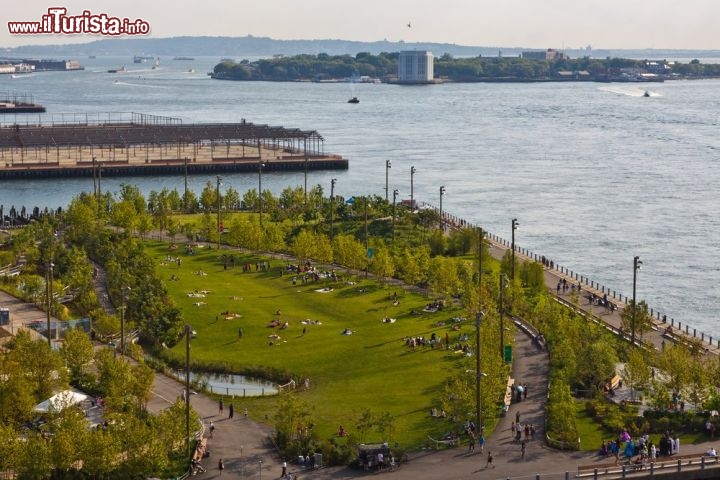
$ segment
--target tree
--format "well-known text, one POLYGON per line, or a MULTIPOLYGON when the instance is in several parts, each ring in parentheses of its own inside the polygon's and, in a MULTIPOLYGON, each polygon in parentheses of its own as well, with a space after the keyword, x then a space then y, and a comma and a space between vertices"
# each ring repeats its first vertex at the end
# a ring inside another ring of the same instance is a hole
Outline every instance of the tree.
MULTIPOLYGON (((33 385, 26 374, 24 366, 11 355, 0 356, 0 375, 4 380, 0 382, 0 425, 19 425, 34 418, 34 406, 38 403, 33 395, 33 385)), ((0 442, 0 451, 1 449, 4 442, 0 442)), ((0 464, 3 458, 0 452, 0 464)), ((6 439, 11 437, 1 437, 6 439)))
POLYGON ((651 330, 653 325, 651 315, 647 303, 643 300, 638 303, 636 308, 633 300, 631 300, 621 313, 621 330, 627 333, 633 332, 633 311, 636 311, 634 322, 635 323, 634 327, 636 338, 642 338, 644 334, 651 330))
POLYGON ((635 392, 636 389, 641 389, 648 385, 651 379, 651 368, 648 364, 647 359, 647 355, 645 351, 637 348, 630 347, 628 353, 628 357, 623 370, 622 375, 626 383, 631 390, 631 399, 634 400, 635 392))
POLYGON ((308 230, 303 230, 293 239, 292 248, 293 254, 299 263, 302 264, 306 261, 315 256, 316 236, 308 230))
POLYGON ((395 272, 395 267, 393 257, 390 251, 386 247, 375 248, 374 259, 372 265, 374 273, 379 277, 381 282, 384 282, 386 278, 389 278, 393 276, 395 272))
POLYGON ((65 386, 66 382, 63 374, 61 357, 56 353, 52 351, 46 341, 41 340, 35 341, 31 340, 28 333, 20 331, 16 337, 14 347, 10 354, 11 359, 19 365, 23 366, 27 376, 31 383, 33 392, 38 401, 45 400, 51 396, 56 387, 65 386))
POLYGON ((90 365, 94 358, 94 351, 92 342, 86 333, 80 329, 69 329, 65 335, 65 341, 60 349, 60 353, 64 360, 66 365, 70 372, 71 380, 75 382, 80 381, 84 376, 86 367, 90 365))
POLYGON ((312 425, 314 424, 311 407, 307 404, 301 401, 292 393, 281 393, 278 403, 278 408, 274 417, 275 423, 275 440, 278 447, 285 457, 296 457, 298 453, 307 451, 312 432, 312 425))

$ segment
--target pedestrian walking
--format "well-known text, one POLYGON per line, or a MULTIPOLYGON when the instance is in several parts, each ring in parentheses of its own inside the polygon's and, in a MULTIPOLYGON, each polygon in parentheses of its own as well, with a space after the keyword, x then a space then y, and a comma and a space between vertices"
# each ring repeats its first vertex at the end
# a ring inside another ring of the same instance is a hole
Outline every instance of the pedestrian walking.
POLYGON ((527 443, 524 439, 521 444, 521 458, 525 459, 526 447, 526 443, 527 443))
POLYGON ((531 440, 534 440, 535 433, 536 431, 533 423, 532 425, 531 423, 530 428, 530 436, 531 440))
POLYGON ((224 404, 222 399, 220 399, 218 404, 219 410, 219 414, 222 415, 223 413, 224 408, 224 404))
POLYGON ((527 385, 525 384, 523 384, 523 399, 527 399, 527 385))
POLYGON ((474 452, 475 448, 475 438, 474 434, 470 431, 468 432, 469 440, 468 449, 468 453, 473 452, 474 452))
POLYGON ((220 476, 222 476, 223 471, 225 467, 224 464, 223 460, 221 457, 218 462, 218 468, 220 471, 220 476))
POLYGON ((282 470, 281 477, 286 477, 287 473, 287 462, 284 461, 282 464, 282 470))
POLYGON ((234 416, 234 407, 233 403, 230 403, 229 406, 229 417, 231 420, 234 416))
POLYGON ((209 438, 213 438, 214 430, 215 430, 215 426, 212 420, 209 425, 209 438))
POLYGON ((495 468, 493 461, 492 451, 488 451, 487 461, 485 467, 486 470, 489 466, 492 466, 492 468, 495 468))
POLYGON ((518 424, 520 421, 520 414, 519 409, 517 412, 516 410, 515 420, 515 424, 518 424))
POLYGON ((484 435, 481 433, 478 439, 478 444, 480 453, 482 454, 484 449, 485 439, 484 435))

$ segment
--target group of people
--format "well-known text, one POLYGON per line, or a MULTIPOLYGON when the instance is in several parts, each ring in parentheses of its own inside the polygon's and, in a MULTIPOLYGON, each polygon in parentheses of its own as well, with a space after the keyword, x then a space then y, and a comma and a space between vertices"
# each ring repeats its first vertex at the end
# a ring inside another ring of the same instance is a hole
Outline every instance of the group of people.
MULTIPOLYGON (((526 384, 517 384, 517 386, 514 382, 511 386, 512 396, 515 402, 519 402, 527 398, 528 392, 528 388, 526 384)), ((519 422, 519 418, 516 418, 516 422, 519 422)))
POLYGON ((516 416, 517 421, 513 421, 511 425, 511 431, 514 436, 514 441, 522 443, 535 439, 534 438, 536 431, 534 424, 528 423, 522 424, 519 420, 519 416, 516 416))
POLYGON ((641 436, 634 441, 625 428, 619 434, 617 439, 607 442, 603 441, 600 448, 600 455, 605 456, 614 455, 617 463, 621 454, 627 462, 637 465, 641 465, 654 462, 657 457, 675 455, 680 453, 680 440, 676 434, 671 434, 668 430, 663 434, 657 445, 651 441, 647 434, 641 436))

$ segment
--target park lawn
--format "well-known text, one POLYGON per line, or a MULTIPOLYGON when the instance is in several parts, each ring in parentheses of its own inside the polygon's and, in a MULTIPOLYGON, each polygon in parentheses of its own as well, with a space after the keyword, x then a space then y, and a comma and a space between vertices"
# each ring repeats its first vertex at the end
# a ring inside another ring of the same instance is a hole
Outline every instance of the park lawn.
MULTIPOLYGON (((158 276, 165 281, 170 294, 183 312, 185 320, 198 334, 192 341, 192 360, 207 363, 225 363, 237 371, 252 365, 270 366, 287 371, 297 382, 309 377, 311 389, 300 393, 300 399, 313 407, 317 430, 321 438, 329 438, 341 424, 352 433, 352 428, 362 411, 369 408, 374 414, 391 413, 397 421, 393 440, 409 448, 421 446, 428 435, 437 435, 456 427, 444 421, 428 417, 430 408, 438 405, 439 394, 452 369, 460 364, 462 357, 444 349, 419 348, 412 352, 403 344, 406 336, 430 336, 433 332, 443 340, 448 332, 452 343, 461 334, 475 331, 471 321, 462 323, 459 331, 452 331, 450 318, 464 314, 458 308, 447 307, 441 312, 416 314, 430 301, 423 296, 354 277, 335 282, 324 280, 303 284, 298 276, 296 285, 292 284, 293 275, 279 272, 287 266, 284 260, 272 259, 238 251, 197 248, 192 256, 180 249, 170 250, 165 242, 148 242, 149 252, 157 261, 158 276), (223 269, 220 254, 235 255, 236 266, 223 269), (269 259, 271 267, 269 272, 255 271, 255 262, 269 259), (285 329, 267 327, 274 318, 289 324, 285 329), (204 298, 188 297, 188 292, 210 291, 204 298), (163 261, 167 255, 181 258, 181 264, 163 261), (251 271, 245 274, 241 266, 246 262, 251 263, 251 271), (396 318, 396 323, 382 323, 384 317, 396 318), (321 294, 315 290, 332 287, 333 291, 321 294), (302 325, 304 319, 310 319, 320 324, 302 325), (400 305, 393 306, 393 295, 396 291, 400 305), (352 329, 353 335, 342 335, 344 328, 352 329), (231 319, 222 311, 242 316, 231 319), (270 339, 271 334, 279 335, 281 339, 270 339), (169 281, 174 274, 179 280, 169 281)), ((241 400, 256 419, 272 419, 274 398, 241 400)), ((172 350, 178 358, 184 358, 184 348, 181 343, 172 350)), ((380 441, 370 433, 365 441, 380 441)), ((340 275, 345 275, 344 270, 335 270, 340 275)))

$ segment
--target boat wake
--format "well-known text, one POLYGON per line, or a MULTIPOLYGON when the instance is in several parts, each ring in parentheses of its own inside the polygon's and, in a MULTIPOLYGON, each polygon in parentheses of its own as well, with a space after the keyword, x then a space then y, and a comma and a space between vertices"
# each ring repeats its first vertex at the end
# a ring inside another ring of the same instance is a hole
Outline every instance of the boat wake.
POLYGON ((617 87, 613 86, 607 87, 599 87, 598 90, 616 94, 634 97, 659 97, 663 95, 651 91, 641 87, 635 86, 630 87, 620 86, 617 87))
POLYGON ((150 88, 159 89, 164 89, 168 87, 158 85, 128 82, 116 80, 112 83, 115 85, 129 86, 136 87, 150 88))

